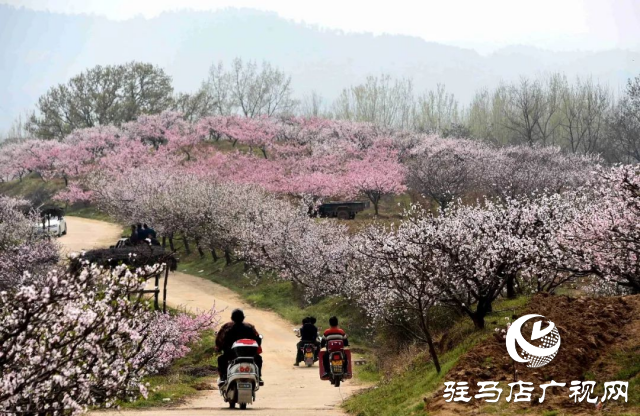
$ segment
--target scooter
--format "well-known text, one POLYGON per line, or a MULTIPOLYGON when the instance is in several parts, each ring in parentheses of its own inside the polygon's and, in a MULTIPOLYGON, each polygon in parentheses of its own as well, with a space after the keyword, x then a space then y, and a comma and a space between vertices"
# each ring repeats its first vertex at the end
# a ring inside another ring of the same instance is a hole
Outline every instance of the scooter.
POLYGON ((256 393, 259 389, 260 383, 259 371, 254 358, 258 353, 259 349, 259 345, 256 341, 249 339, 242 339, 237 341, 233 344, 231 349, 233 354, 236 358, 229 362, 226 382, 219 384, 219 390, 222 397, 232 410, 238 404, 241 409, 246 409, 248 404, 252 404, 256 398, 256 393))
POLYGON ((330 380, 331 384, 338 388, 343 380, 352 379, 352 372, 351 355, 350 350, 345 349, 343 337, 339 335, 330 335, 326 337, 326 351, 321 351, 319 355, 320 369, 321 380, 330 380), (325 372, 324 365, 324 354, 329 354, 328 359, 329 367, 326 372, 327 376, 323 378, 322 376, 325 372))
POLYGON ((312 367, 315 361, 315 351, 316 347, 314 344, 310 343, 305 343, 302 347, 303 356, 304 358, 304 362, 307 367, 312 367))
MULTIPOLYGON (((300 347, 301 349, 303 360, 307 367, 312 367, 315 361, 317 361, 317 350, 316 352, 317 344, 310 342, 306 342, 300 347)), ((300 330, 294 327, 294 332, 299 339, 301 337, 300 330)), ((318 346, 320 341, 320 340, 318 336, 317 340, 318 346)))

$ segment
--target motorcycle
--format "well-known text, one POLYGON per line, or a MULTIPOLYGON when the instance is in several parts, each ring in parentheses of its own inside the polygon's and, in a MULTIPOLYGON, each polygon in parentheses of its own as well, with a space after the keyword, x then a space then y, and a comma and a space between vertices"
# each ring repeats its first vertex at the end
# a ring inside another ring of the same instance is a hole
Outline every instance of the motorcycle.
POLYGON ((229 403, 229 408, 234 408, 238 403, 241 409, 246 409, 248 404, 252 404, 256 398, 256 393, 261 385, 258 367, 255 363, 255 357, 259 352, 259 346, 256 341, 249 339, 242 339, 235 342, 231 348, 234 359, 229 361, 226 381, 219 385, 219 391, 225 402, 229 403))
POLYGON ((343 380, 352 379, 352 372, 351 355, 350 350, 345 349, 343 337, 339 335, 330 335, 326 337, 326 351, 321 351, 319 356, 321 380, 330 380, 331 384, 338 388, 343 380), (324 364, 324 354, 329 354, 328 359, 329 367, 326 371, 327 377, 322 377, 325 373, 324 364))
MULTIPOLYGON (((315 361, 317 361, 317 344, 310 342, 306 342, 300 347, 304 363, 308 367, 312 367, 315 361)), ((295 328, 294 331, 297 337, 300 338, 301 336, 299 329, 295 328)), ((319 344, 319 337, 317 341, 319 344)))

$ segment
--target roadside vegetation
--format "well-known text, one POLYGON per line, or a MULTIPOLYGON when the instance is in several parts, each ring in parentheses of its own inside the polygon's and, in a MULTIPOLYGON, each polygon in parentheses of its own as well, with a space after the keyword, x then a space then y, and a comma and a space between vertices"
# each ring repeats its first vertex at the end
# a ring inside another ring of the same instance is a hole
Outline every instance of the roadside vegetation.
POLYGON ((174 406, 203 390, 212 390, 216 389, 217 369, 217 355, 215 351, 215 332, 210 330, 202 333, 200 340, 190 345, 191 351, 185 356, 173 362, 170 367, 155 375, 145 377, 144 382, 149 383, 148 390, 148 395, 146 399, 141 397, 133 401, 118 403, 123 408, 144 408, 160 406, 174 406))

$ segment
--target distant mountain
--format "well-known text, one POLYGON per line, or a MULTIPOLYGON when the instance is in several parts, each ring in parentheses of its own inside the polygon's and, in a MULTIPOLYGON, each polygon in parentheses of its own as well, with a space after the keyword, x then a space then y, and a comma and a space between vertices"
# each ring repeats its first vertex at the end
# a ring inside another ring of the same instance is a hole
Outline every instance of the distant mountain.
POLYGON ((522 75, 530 76, 545 72, 561 71, 571 76, 589 75, 616 88, 622 87, 628 78, 640 74, 640 53, 622 50, 595 52, 551 52, 526 46, 511 46, 484 57, 475 51, 426 41, 420 38, 394 35, 348 34, 293 22, 271 13, 245 9, 231 9, 215 12, 198 12, 186 11, 163 14, 153 19, 136 18, 124 21, 113 21, 97 16, 56 14, 0 5, 0 131, 5 130, 21 111, 33 108, 37 98, 49 88, 94 65, 121 63, 133 60, 149 62, 162 66, 173 78, 176 91, 194 91, 206 76, 211 64, 220 60, 229 62, 236 57, 269 61, 292 75, 296 92, 301 95, 315 89, 328 100, 335 98, 343 87, 362 81, 366 75, 385 73, 413 78, 417 90, 430 89, 443 82, 464 104, 478 88, 494 86, 502 80, 513 80, 522 75))

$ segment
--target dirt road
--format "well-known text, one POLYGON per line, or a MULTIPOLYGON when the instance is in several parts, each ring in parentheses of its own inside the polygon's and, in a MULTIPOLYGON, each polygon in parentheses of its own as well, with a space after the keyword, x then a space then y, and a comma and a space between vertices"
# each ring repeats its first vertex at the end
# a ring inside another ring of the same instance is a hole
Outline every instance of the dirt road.
POLYGON ((67 222, 67 235, 63 236, 58 239, 59 243, 63 246, 63 251, 67 252, 74 252, 96 248, 104 248, 114 244, 121 235, 121 227, 113 224, 101 221, 70 216, 64 218, 67 222))
MULTIPOLYGON (((172 273, 169 278, 168 291, 168 303, 173 307, 182 306, 192 310, 209 309, 214 303, 218 310, 222 310, 223 319, 228 320, 232 309, 239 307, 244 309, 247 322, 254 324, 264 337, 263 348, 265 385, 257 392, 257 401, 247 411, 242 411, 242 415, 296 415, 303 416, 320 414, 329 415, 339 415, 344 413, 338 408, 343 399, 359 387, 350 381, 338 389, 320 380, 317 366, 310 368, 293 366, 297 339, 292 332, 294 325, 284 320, 274 313, 253 308, 246 304, 232 291, 205 279, 181 273, 172 273)), ((120 228, 104 222, 71 217, 67 217, 69 233, 59 240, 67 249, 73 251, 112 244, 120 234, 120 228)), ((167 408, 119 412, 130 416, 139 415, 147 416, 156 415, 173 416, 229 414, 229 410, 217 391, 207 391, 183 405, 173 408, 167 408)), ((114 412, 101 412, 100 415, 117 414, 114 412)))

